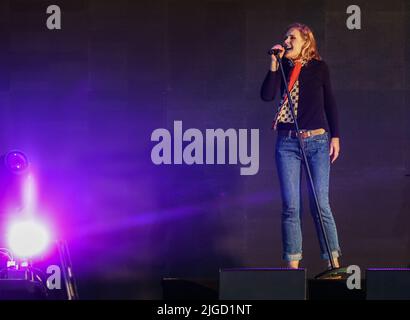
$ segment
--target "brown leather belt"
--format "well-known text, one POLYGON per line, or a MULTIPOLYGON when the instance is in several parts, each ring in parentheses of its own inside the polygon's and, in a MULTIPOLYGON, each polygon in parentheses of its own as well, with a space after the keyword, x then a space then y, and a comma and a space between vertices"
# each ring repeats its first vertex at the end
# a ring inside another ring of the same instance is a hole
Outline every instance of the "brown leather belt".
MULTIPOLYGON (((323 134, 327 131, 326 130, 322 128, 318 129, 312 130, 299 130, 301 138, 303 139, 314 136, 318 135, 323 134)), ((282 136, 285 136, 293 138, 297 138, 296 131, 294 130, 278 130, 278 134, 282 136)))

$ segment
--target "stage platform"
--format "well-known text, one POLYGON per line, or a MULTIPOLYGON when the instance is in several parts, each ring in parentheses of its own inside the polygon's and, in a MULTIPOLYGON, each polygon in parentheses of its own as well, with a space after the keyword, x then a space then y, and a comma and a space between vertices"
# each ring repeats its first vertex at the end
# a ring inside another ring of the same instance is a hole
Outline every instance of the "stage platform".
MULTIPOLYGON (((219 281, 206 279, 192 279, 170 278, 164 278, 162 282, 163 294, 163 300, 219 300, 219 281)), ((308 279, 307 284, 307 289, 306 300, 366 300, 365 280, 361 280, 361 289, 351 290, 347 289, 345 281, 333 280, 326 280, 308 279)))
POLYGON ((170 300, 410 300, 410 268, 390 268, 368 269, 364 272, 359 284, 355 283, 354 288, 348 286, 347 279, 318 279, 306 278, 306 272, 303 268, 296 271, 282 269, 229 269, 221 270, 219 279, 168 278, 162 278, 163 300, 170 300))

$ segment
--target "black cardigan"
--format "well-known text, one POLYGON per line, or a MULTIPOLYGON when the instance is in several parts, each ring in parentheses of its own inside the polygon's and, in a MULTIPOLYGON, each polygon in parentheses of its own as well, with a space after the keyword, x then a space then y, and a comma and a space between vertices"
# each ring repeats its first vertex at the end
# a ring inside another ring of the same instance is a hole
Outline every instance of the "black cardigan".
MULTIPOLYGON (((299 128, 309 130, 323 128, 330 132, 331 137, 339 137, 338 115, 335 101, 331 86, 328 65, 323 61, 313 59, 302 67, 299 77, 299 97, 297 117, 299 128)), ((265 101, 272 101, 275 97, 280 85, 282 94, 285 89, 279 68, 277 72, 268 71, 261 89, 261 98, 265 101)), ((284 123, 278 122, 277 130, 294 130, 294 123, 284 123)), ((290 75, 291 67, 288 60, 284 57, 283 64, 285 74, 288 80, 290 75)))

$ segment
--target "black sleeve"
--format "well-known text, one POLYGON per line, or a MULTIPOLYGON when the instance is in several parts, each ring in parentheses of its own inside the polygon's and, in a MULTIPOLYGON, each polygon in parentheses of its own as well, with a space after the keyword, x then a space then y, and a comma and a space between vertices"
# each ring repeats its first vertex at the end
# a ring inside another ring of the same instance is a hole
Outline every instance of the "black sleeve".
POLYGON ((274 98, 276 94, 281 83, 281 79, 279 70, 275 72, 273 72, 269 70, 266 76, 262 85, 261 92, 261 96, 262 100, 267 101, 272 101, 274 98))
POLYGON ((329 126, 331 137, 339 137, 339 129, 338 116, 338 112, 335 99, 333 93, 330 78, 330 74, 329 69, 326 63, 324 61, 323 66, 323 78, 324 100, 324 106, 325 112, 329 126))

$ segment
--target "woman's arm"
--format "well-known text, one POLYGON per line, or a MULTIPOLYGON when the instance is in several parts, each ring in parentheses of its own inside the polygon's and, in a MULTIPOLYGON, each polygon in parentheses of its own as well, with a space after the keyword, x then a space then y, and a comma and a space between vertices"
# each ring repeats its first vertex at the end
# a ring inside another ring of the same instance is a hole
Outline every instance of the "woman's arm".
POLYGON ((331 164, 338 158, 340 151, 340 139, 339 132, 338 115, 337 108, 331 85, 329 68, 324 61, 323 68, 323 78, 324 100, 324 106, 326 115, 330 130, 331 137, 329 154, 331 157, 331 164))
POLYGON ((261 90, 261 96, 262 100, 267 101, 272 101, 274 98, 279 88, 281 81, 281 79, 279 71, 272 72, 274 71, 269 70, 263 82, 261 90))
MULTIPOLYGON (((272 54, 271 57, 270 69, 267 74, 261 88, 261 96, 262 100, 267 101, 272 101, 274 98, 280 86, 281 82, 280 72, 278 70, 279 65, 277 60, 274 54, 272 54)), ((277 49, 281 51, 279 55, 282 59, 285 51, 281 44, 277 44, 271 49, 277 49)))
POLYGON ((323 62, 323 79, 324 101, 324 106, 325 112, 330 129, 331 137, 339 137, 338 113, 337 108, 336 102, 334 97, 332 88, 331 84, 329 68, 325 62, 323 62))

